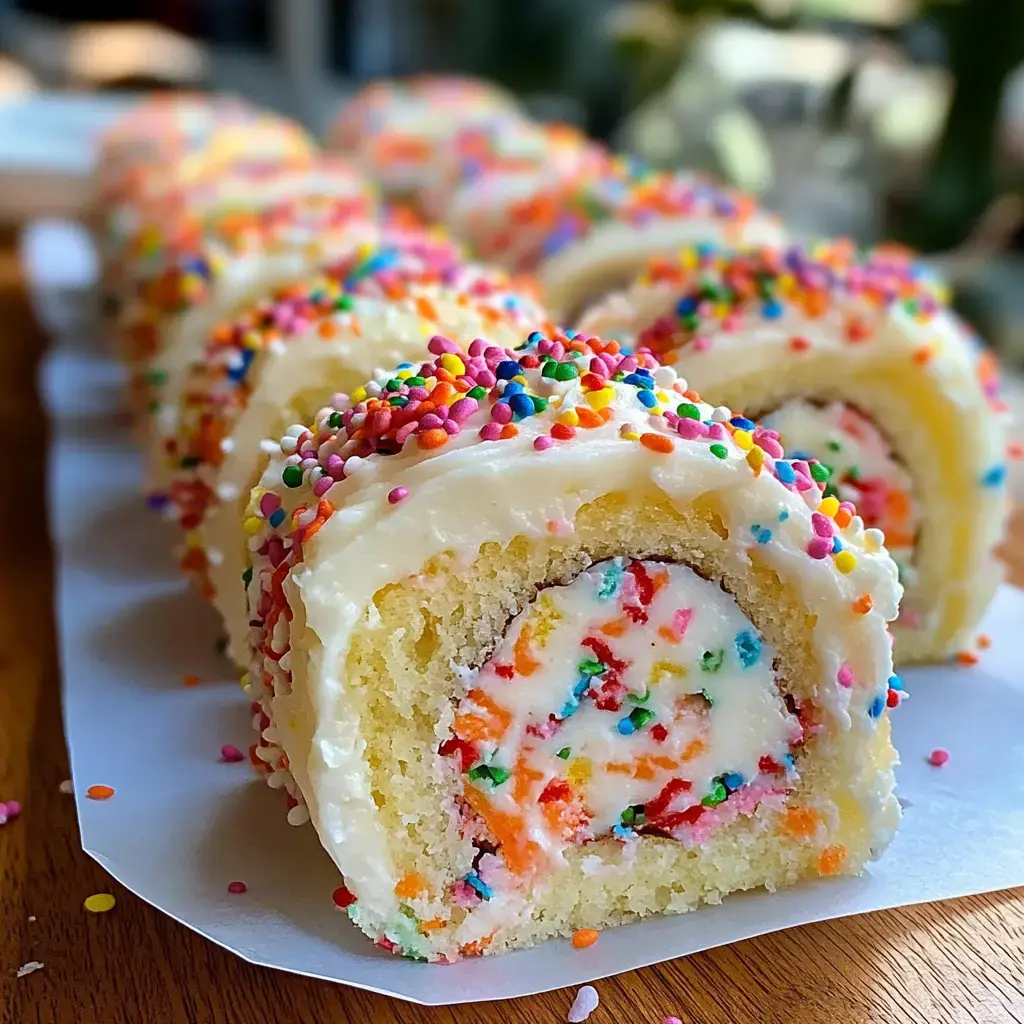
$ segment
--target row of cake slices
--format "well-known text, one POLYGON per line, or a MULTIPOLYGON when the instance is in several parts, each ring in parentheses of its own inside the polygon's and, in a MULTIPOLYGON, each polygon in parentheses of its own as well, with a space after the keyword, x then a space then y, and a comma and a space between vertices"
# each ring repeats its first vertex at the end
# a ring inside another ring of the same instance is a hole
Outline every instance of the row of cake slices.
POLYGON ((380 946, 433 961, 506 948, 716 899, 730 891, 856 871, 888 842, 897 821, 887 710, 900 702, 888 627, 906 590, 894 648, 902 661, 943 658, 968 638, 997 583, 992 551, 1002 525, 1005 439, 990 359, 944 304, 941 285, 902 253, 784 245, 781 227, 751 204, 696 178, 646 173, 566 130, 532 126, 484 84, 429 80, 374 86, 344 108, 331 134, 344 158, 321 156, 295 127, 220 101, 165 101, 116 129, 104 150, 97 216, 116 345, 131 367, 137 431, 150 456, 150 498, 183 525, 183 565, 218 607, 255 704, 254 761, 287 796, 291 822, 310 819, 346 879, 335 900, 380 946), (474 252, 505 267, 471 262, 457 242, 418 218, 442 217, 474 252), (416 213, 378 201, 379 189, 413 203, 416 213))

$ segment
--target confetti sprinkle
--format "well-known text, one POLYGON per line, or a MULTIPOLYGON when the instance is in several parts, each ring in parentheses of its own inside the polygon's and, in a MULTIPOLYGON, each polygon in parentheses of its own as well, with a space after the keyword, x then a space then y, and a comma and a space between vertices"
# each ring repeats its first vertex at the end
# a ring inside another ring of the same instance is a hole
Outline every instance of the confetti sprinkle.
POLYGON ((111 799, 115 794, 115 789, 107 785, 93 785, 87 788, 86 794, 87 798, 96 801, 103 801, 111 799))
POLYGON ((116 901, 114 896, 108 893, 97 893, 86 898, 83 904, 85 910, 91 913, 104 913, 110 911, 115 905, 116 901))
POLYGON ((580 1024, 588 1018, 599 1005, 599 996, 594 986, 586 985, 579 989, 567 1016, 568 1024, 580 1024))
POLYGON ((950 752, 944 748, 935 748, 929 755, 927 759, 928 763, 934 767, 942 767, 950 760, 950 752))

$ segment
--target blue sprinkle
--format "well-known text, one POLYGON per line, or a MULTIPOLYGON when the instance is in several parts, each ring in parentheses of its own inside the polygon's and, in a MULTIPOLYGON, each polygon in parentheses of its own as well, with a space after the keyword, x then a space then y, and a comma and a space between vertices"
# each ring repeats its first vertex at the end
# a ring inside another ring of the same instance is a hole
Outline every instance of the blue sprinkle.
POLYGON ((763 316, 767 319, 777 319, 783 314, 783 307, 776 299, 770 299, 763 304, 762 311, 763 316))
POLYGON ((886 705, 886 697, 880 695, 873 700, 868 710, 869 716, 872 718, 877 718, 881 716, 886 705))
POLYGON ((733 792, 743 786, 745 780, 742 774, 737 772, 730 772, 722 776, 721 780, 726 789, 733 792))
POLYGON ((578 332, 572 329, 566 329, 563 333, 568 340, 574 340, 577 336, 578 332))
POLYGON ((773 535, 770 529, 755 523, 751 527, 752 534, 758 544, 766 544, 771 541, 773 535))
POLYGON ((413 368, 414 364, 408 362, 404 362, 397 365, 397 370, 401 370, 413 368))
POLYGON ((281 523, 285 520, 286 516, 285 512, 283 508, 279 508, 270 515, 269 520, 270 525, 275 528, 281 525, 281 523))
POLYGON ((734 416, 730 421, 731 425, 739 429, 750 431, 755 428, 755 423, 747 418, 740 416, 734 416))
POLYGON ((648 408, 653 408, 658 404, 658 400, 653 391, 647 390, 638 390, 637 396, 641 404, 648 408))
POLYGON ((676 315, 680 317, 693 313, 698 308, 698 302, 696 298, 692 296, 683 296, 677 303, 675 309, 676 315))
POLYGON ((744 668, 750 668, 759 660, 762 648, 761 641, 754 632, 746 630, 738 634, 735 639, 735 645, 738 656, 744 668))
POLYGON ((573 690, 573 697, 577 704, 590 687, 591 683, 589 676, 581 676, 573 690))
POLYGON ((617 731, 624 736, 628 736, 632 734, 636 731, 636 727, 629 717, 624 718, 619 720, 617 727, 617 731))
POLYGON ((901 678, 897 675, 892 675, 888 678, 887 685, 888 683, 888 688, 897 691, 904 691, 904 685, 901 678))
POLYGON ((632 385, 638 387, 649 389, 653 387, 653 378, 642 376, 638 373, 634 372, 626 376, 623 380, 624 384, 632 385))
POLYGON ((620 823, 616 823, 612 829, 614 837, 621 840, 631 840, 636 838, 636 833, 631 829, 625 827, 620 823))
POLYGON ((776 475, 781 482, 785 484, 791 484, 795 482, 795 472, 790 464, 780 460, 775 462, 776 475))
POLYGON ((816 457, 813 453, 810 453, 803 450, 798 450, 789 452, 791 458, 795 460, 809 461, 814 461, 816 457))
POLYGON ((788 519, 790 514, 788 510, 783 510, 778 517, 778 522, 784 522, 788 519))
POLYGON ((603 601, 608 600, 613 597, 617 593, 622 581, 623 575, 623 570, 621 565, 617 562, 613 562, 603 574, 602 582, 598 592, 598 598, 603 601))
POLYGON ((636 369, 635 374, 643 377, 653 381, 653 375, 649 369, 640 367, 636 369))
POLYGON ((1003 463, 992 467, 982 476, 982 485, 988 487, 996 487, 1001 485, 1005 481, 1006 475, 1006 467, 1003 463))
POLYGON ((571 697, 561 708, 557 716, 559 720, 565 720, 572 716, 579 708, 579 702, 575 697, 571 697))
POLYGON ((485 900, 489 900, 493 895, 493 889, 484 883, 476 872, 471 872, 463 879, 485 900))
POLYGON ((239 357, 239 362, 228 370, 228 377, 232 380, 237 382, 243 380, 247 374, 256 354, 255 350, 251 349, 243 349, 239 357))
POLYGON ((511 398, 514 395, 522 393, 525 391, 524 386, 520 382, 516 381, 508 380, 502 393, 502 397, 507 400, 511 398))
POLYGON ((514 360, 502 360, 498 365, 495 371, 496 379, 503 380, 508 380, 520 374, 521 370, 520 364, 514 360))
POLYGON ((786 768, 789 769, 793 767, 795 763, 795 759, 793 754, 787 752, 783 758, 783 763, 786 768))
POLYGON ((524 393, 518 392, 512 395, 509 402, 514 418, 519 419, 533 415, 535 410, 532 398, 524 393))
POLYGON ((542 333, 538 331, 533 331, 527 336, 527 344, 536 345, 545 338, 542 333))
POLYGON ((832 553, 834 554, 839 552, 843 550, 843 545, 838 536, 833 537, 832 553))

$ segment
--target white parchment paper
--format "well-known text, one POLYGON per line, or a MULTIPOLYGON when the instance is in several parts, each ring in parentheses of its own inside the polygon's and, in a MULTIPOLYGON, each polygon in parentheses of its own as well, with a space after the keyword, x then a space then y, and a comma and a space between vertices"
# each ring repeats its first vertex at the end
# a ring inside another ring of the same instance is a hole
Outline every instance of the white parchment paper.
POLYGON ((57 592, 65 716, 83 847, 119 881, 159 909, 251 962, 435 1005, 513 997, 581 983, 797 924, 1024 884, 1024 691, 1021 638, 1024 627, 1024 593, 1005 585, 981 628, 993 639, 978 666, 917 669, 903 674, 911 697, 892 718, 903 763, 897 775, 906 818, 896 841, 864 877, 807 884, 774 894, 752 893, 728 897, 722 905, 611 930, 585 951, 561 941, 502 957, 470 959, 449 968, 415 963, 378 951, 331 903, 339 878, 311 828, 287 825, 281 798, 253 776, 247 763, 221 764, 222 744, 247 749, 251 739, 247 702, 215 648, 215 615, 179 580, 170 554, 175 532, 146 509, 138 493, 143 464, 118 419, 120 371, 82 329, 62 329, 43 371, 43 388, 52 416, 49 479, 50 520, 57 549, 57 592), (116 795, 104 803, 84 798, 88 785, 112 785, 116 795), (952 757, 944 768, 932 768, 925 759, 935 747, 947 747, 952 757), (245 895, 228 894, 232 879, 247 883, 245 895), (201 677, 197 688, 182 685, 187 673, 201 677))

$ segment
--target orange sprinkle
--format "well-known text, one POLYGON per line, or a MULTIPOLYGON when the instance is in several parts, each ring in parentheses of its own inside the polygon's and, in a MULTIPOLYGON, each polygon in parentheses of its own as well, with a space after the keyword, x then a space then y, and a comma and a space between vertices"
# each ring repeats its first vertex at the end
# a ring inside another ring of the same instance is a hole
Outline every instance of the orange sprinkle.
POLYGON ((183 676, 183 685, 187 687, 194 687, 199 685, 200 681, 199 676, 195 674, 187 674, 183 676))
POLYGON ((573 948, 580 949, 588 948, 596 943, 599 937, 599 931, 592 929, 579 929, 573 935, 571 940, 573 948))
POLYGON ((438 408, 446 404, 456 393, 456 389, 452 383, 448 381, 444 381, 435 385, 430 394, 430 399, 438 408))
POLYGON ((672 440, 666 436, 651 432, 642 433, 639 440, 642 445, 652 451, 666 454, 674 451, 674 444, 672 440))
POLYGON ((426 897, 430 891, 426 882, 418 872, 412 872, 403 876, 394 887, 394 894, 401 899, 412 899, 426 897))
POLYGON ((416 434, 418 447, 422 449, 429 450, 438 448, 447 443, 449 436, 447 432, 442 428, 433 428, 416 434))
POLYGON ((699 739, 693 739, 686 747, 680 756, 680 761, 683 763, 690 761, 699 756, 705 751, 705 743, 699 739))
POLYGON ((846 858, 847 852, 844 846, 832 846, 824 849, 821 853, 818 860, 818 870, 820 875, 829 876, 838 874, 841 870, 846 858))
POLYGON ((438 316, 437 309, 431 301, 423 295, 416 298, 416 308, 418 313, 426 319, 433 321, 438 321, 438 316))
POLYGON ((632 777, 633 771, 632 766, 626 763, 616 762, 610 762, 605 764, 605 771, 609 774, 620 774, 632 777))
POLYGON ((446 927, 446 923, 443 919, 437 918, 425 921, 419 923, 419 929, 422 934, 429 935, 446 927))
POLYGON ((523 626, 514 644, 514 665, 517 672, 525 676, 529 676, 542 664, 532 656, 529 649, 533 634, 533 627, 528 623, 523 626))
POLYGON ((508 423, 502 426, 500 434, 500 439, 510 439, 518 436, 519 431, 517 426, 512 423, 508 423))
POLYGON ((912 354, 912 361, 917 365, 922 366, 928 363, 934 357, 934 349, 929 345, 922 345, 915 349, 912 354))
POLYGON ((1017 441, 1012 441, 1007 446, 1007 457, 1011 460, 1019 460, 1024 459, 1024 443, 1017 441))
POLYGON ((956 653, 955 659, 959 664, 967 666, 972 666, 977 664, 979 660, 978 656, 975 652, 964 650, 956 653))
POLYGON ((87 798, 94 800, 103 801, 108 800, 116 793, 113 787, 105 785, 91 785, 86 791, 87 798))
POLYGON ((859 596, 852 604, 852 609, 854 613, 860 615, 868 613, 872 610, 873 604, 871 596, 865 593, 859 596))
POLYGON ((607 423, 614 415, 613 410, 611 406, 607 406, 598 411, 598 415, 603 423, 607 423))
POLYGON ((624 618, 612 620, 604 624, 600 628, 600 632, 606 635, 613 636, 622 636, 629 627, 629 622, 624 618))
POLYGON ((813 809, 806 807, 791 807, 784 813, 783 828, 792 835, 805 838, 812 836, 816 831, 819 820, 818 815, 813 809))
POLYGON ((577 414, 579 427, 584 429, 595 428, 601 425, 602 421, 600 415, 592 409, 587 406, 580 406, 575 409, 577 414))
POLYGON ((852 519, 852 514, 846 509, 839 508, 833 518, 836 524, 840 529, 846 528, 850 523, 852 519))
POLYGON ((325 319, 318 325, 318 333, 321 338, 325 339, 329 339, 333 337, 337 334, 337 326, 333 320, 329 319, 325 319))
POLYGON ((986 634, 981 634, 976 638, 976 643, 979 649, 985 650, 991 648, 991 638, 986 634))

